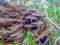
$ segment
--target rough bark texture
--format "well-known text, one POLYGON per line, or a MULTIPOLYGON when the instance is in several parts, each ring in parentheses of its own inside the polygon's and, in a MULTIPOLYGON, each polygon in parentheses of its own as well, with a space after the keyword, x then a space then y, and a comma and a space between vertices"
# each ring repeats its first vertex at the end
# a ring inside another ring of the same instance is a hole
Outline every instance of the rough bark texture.
MULTIPOLYGON (((25 6, 20 6, 22 5, 18 6, 14 6, 7 4, 7 6, 0 4, 0 42, 7 43, 21 43, 24 39, 26 36, 28 29, 32 30, 31 27, 33 26, 27 27, 23 27, 26 25, 34 25, 36 27, 41 27, 37 29, 40 31, 38 32, 39 34, 43 32, 47 27, 46 26, 46 22, 44 20, 42 15, 36 10, 28 8, 25 6), (32 24, 32 23, 33 18, 30 19, 30 23, 28 24, 25 23, 28 22, 26 18, 27 17, 29 16, 33 16, 38 19, 37 20, 37 21, 33 22, 33 23, 37 22, 36 24, 32 24), (39 21, 42 21, 40 22, 42 23, 38 22, 39 21), (34 14, 36 15, 31 15, 34 14), (21 7, 21 8, 20 9, 20 7, 21 7), (25 7, 25 8, 24 9, 24 7, 25 7), (38 17, 38 15, 39 15, 39 16, 38 17), (39 23, 39 24, 38 25, 38 23, 39 23)), ((34 28, 33 32, 35 30, 34 28)))

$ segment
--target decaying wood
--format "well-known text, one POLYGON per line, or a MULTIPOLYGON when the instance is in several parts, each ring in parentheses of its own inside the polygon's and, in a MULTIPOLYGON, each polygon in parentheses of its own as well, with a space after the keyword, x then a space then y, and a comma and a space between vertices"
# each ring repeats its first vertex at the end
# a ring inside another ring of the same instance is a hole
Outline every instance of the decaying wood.
POLYGON ((53 31, 54 30, 50 28, 48 29, 47 29, 39 36, 35 39, 33 40, 37 41, 47 35, 53 31))
MULTIPOLYGON (((38 37, 39 35, 38 32, 41 33, 47 28, 46 26, 48 26, 45 24, 46 22, 45 23, 43 19, 45 16, 40 16, 41 14, 37 10, 33 10, 33 9, 29 10, 29 8, 26 9, 23 9, 23 7, 21 8, 19 6, 12 6, 12 5, 9 5, 8 7, 5 7, 1 5, 0 7, 0 42, 3 42, 3 43, 19 43, 19 42, 23 42, 23 41, 26 36, 26 35, 29 29, 30 29, 31 32, 36 36, 38 37), (38 30, 38 32, 35 31, 35 32, 30 28, 35 26, 35 27, 39 27, 39 29, 37 29, 38 30), (37 20, 37 23, 36 24, 32 24, 32 20, 37 20), (28 22, 27 20, 29 19, 32 19, 30 20, 30 24, 26 24, 26 20, 28 22), (42 21, 42 23, 40 21, 39 24, 37 24, 40 19, 42 21), (34 15, 32 15, 34 12, 35 16, 34 15), (27 18, 27 17, 31 17, 31 18, 27 18), (39 16, 39 19, 37 18, 39 16), (25 25, 26 27, 24 27, 25 25), (32 16, 32 17, 31 17, 32 16), (35 18, 34 17, 35 17, 35 18), (27 18, 27 19, 26 19, 27 18), (37 24, 37 25, 36 24, 37 24), (26 26, 27 25, 27 26, 26 26), (45 28, 46 27, 46 28, 45 28)), ((41 37, 42 37, 42 36, 41 37)))

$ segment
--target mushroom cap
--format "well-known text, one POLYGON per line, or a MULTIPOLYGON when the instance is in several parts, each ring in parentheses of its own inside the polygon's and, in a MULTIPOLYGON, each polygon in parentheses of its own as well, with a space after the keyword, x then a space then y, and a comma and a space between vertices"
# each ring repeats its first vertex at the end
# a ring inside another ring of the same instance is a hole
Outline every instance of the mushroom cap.
POLYGON ((34 26, 36 27, 31 27, 31 30, 35 30, 34 31, 39 29, 37 28, 39 27, 34 26))
POLYGON ((39 13, 34 13, 31 15, 36 16, 41 16, 41 14, 39 13))
POLYGON ((29 11, 33 13, 37 13, 37 10, 36 9, 32 9, 28 8, 27 11, 29 11))
POLYGON ((28 24, 28 25, 23 26, 25 27, 36 27, 34 25, 28 24))
POLYGON ((34 24, 39 25, 44 23, 40 20, 36 22, 31 23, 34 24))
POLYGON ((37 18, 33 16, 27 16, 26 19, 36 19, 37 21, 37 18))

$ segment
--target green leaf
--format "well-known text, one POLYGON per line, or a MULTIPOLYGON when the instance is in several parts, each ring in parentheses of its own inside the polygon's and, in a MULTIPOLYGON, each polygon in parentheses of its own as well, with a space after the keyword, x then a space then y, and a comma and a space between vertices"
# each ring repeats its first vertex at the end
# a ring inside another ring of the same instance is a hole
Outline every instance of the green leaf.
POLYGON ((32 37, 35 36, 30 32, 28 31, 26 38, 24 39, 24 43, 30 42, 32 45, 36 45, 36 43, 33 39, 32 41, 32 37))
POLYGON ((57 19, 56 20, 59 25, 60 23, 60 9, 58 7, 56 10, 57 19))
POLYGON ((48 8, 47 12, 49 17, 50 17, 51 19, 52 15, 54 15, 54 9, 52 8, 48 8))
POLYGON ((55 29, 53 32, 54 36, 57 37, 59 36, 58 30, 55 29))
POLYGON ((51 5, 52 5, 56 4, 56 0, 46 0, 49 1, 51 5))

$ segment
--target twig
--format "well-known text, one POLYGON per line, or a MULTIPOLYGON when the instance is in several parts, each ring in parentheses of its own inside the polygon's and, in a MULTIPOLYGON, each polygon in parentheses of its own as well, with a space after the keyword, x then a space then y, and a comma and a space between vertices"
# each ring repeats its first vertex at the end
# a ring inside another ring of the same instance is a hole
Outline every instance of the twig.
POLYGON ((48 21, 52 23, 54 27, 56 27, 59 31, 60 29, 60 27, 56 24, 50 19, 47 17, 45 17, 48 21))
POLYGON ((54 30, 50 28, 48 29, 47 29, 37 38, 33 40, 37 41, 47 35, 52 31, 54 30))

